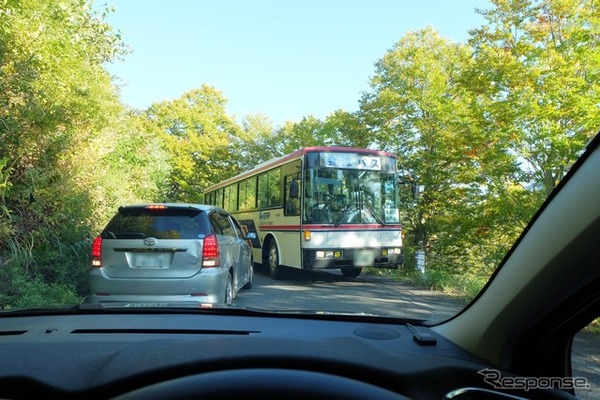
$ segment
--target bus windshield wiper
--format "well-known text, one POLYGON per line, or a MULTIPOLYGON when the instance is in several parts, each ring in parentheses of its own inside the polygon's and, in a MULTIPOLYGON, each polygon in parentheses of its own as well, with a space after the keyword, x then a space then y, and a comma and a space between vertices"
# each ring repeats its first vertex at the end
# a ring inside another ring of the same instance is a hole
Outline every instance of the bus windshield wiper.
POLYGON ((336 228, 340 225, 349 213, 351 211, 357 209, 360 211, 367 210, 371 215, 380 225, 385 226, 387 225, 385 221, 370 207, 364 204, 358 206, 354 204, 351 204, 347 206, 338 220, 334 225, 336 228))
POLYGON ((342 213, 342 214, 338 220, 334 225, 336 227, 337 227, 341 224, 348 214, 351 211, 356 208, 356 205, 352 204, 349 204, 344 210, 342 213))
POLYGON ((367 210, 380 225, 385 226, 386 224, 386 223, 371 207, 367 205, 363 205, 363 208, 367 210))

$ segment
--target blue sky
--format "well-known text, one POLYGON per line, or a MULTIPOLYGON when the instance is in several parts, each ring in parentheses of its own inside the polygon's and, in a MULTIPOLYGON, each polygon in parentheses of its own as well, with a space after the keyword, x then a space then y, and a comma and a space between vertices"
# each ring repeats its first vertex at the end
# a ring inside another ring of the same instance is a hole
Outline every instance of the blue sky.
POLYGON ((407 32, 431 26, 448 39, 461 42, 467 39, 468 31, 483 24, 483 18, 474 12, 475 8, 490 8, 489 0, 367 0, 278 0, 96 0, 96 8, 107 3, 115 8, 106 20, 119 31, 131 51, 123 60, 107 66, 109 71, 118 78, 123 102, 134 108, 144 109, 155 102, 178 98, 185 92, 206 83, 221 91, 228 101, 227 112, 240 122, 244 115, 260 112, 268 116, 276 126, 287 121, 299 121, 303 116, 311 115, 322 119, 337 109, 356 112, 361 93, 369 89, 369 79, 374 73, 374 64, 407 32))

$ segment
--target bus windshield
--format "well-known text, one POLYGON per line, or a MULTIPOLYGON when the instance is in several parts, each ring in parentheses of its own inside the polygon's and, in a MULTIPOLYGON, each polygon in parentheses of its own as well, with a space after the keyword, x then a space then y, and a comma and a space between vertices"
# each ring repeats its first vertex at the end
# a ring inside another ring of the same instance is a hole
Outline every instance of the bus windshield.
POLYGON ((324 167, 319 166, 307 168, 305 172, 305 204, 303 218, 303 223, 324 224, 332 224, 338 226, 342 224, 378 224, 383 225, 399 223, 398 179, 394 168, 381 168, 382 161, 378 160, 377 166, 372 169, 358 169, 365 164, 346 165, 342 168, 330 163, 324 167))

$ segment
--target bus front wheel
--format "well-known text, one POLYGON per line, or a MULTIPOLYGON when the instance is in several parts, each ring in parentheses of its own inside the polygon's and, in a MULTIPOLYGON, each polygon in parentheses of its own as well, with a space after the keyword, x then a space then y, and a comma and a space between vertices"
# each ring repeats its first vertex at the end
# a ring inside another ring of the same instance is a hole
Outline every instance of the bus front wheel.
POLYGON ((271 240, 268 254, 267 258, 267 262, 269 274, 273 279, 277 280, 283 278, 284 273, 283 268, 279 263, 279 256, 277 246, 275 241, 271 240))
POLYGON ((363 268, 344 268, 346 269, 341 269, 342 274, 346 277, 356 277, 361 273, 362 269, 363 268))

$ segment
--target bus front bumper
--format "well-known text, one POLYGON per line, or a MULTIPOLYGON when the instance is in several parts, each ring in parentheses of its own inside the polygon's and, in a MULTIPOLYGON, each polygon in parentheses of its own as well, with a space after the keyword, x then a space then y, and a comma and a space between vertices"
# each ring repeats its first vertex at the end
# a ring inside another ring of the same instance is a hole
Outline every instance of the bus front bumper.
POLYGON ((336 269, 345 268, 368 267, 385 268, 396 269, 404 264, 404 253, 402 247, 391 247, 389 248, 372 248, 350 249, 303 249, 303 261, 304 269, 336 269))

